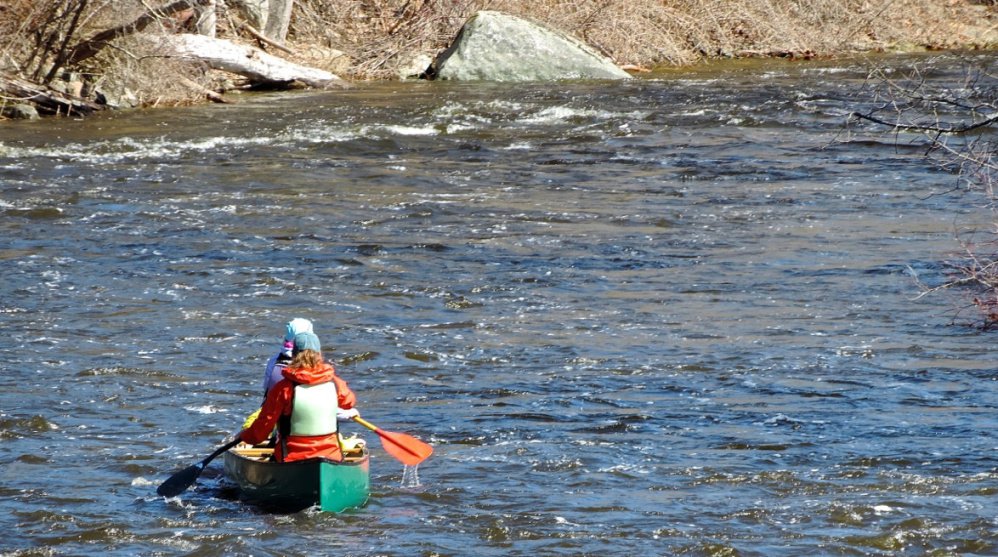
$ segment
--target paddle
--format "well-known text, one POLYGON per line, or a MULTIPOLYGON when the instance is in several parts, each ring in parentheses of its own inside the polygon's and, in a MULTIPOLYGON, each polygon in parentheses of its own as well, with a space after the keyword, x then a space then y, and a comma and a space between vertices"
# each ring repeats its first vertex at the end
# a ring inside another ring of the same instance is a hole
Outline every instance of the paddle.
POLYGON ((417 465, 430 456, 433 451, 433 447, 413 437, 402 433, 384 431, 356 415, 353 420, 378 434, 382 442, 382 446, 386 452, 407 466, 413 466, 417 465))
POLYGON ((199 463, 184 469, 174 474, 157 488, 157 494, 161 496, 170 497, 175 497, 189 488, 197 479, 207 465, 215 458, 229 449, 240 443, 241 439, 237 438, 220 447, 199 463))

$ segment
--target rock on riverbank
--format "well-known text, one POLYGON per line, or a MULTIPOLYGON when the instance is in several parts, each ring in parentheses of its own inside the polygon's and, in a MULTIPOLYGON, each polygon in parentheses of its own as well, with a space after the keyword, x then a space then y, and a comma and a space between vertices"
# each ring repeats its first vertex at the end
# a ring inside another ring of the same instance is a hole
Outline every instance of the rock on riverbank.
POLYGON ((437 79, 460 80, 521 81, 575 79, 627 79, 632 77, 612 61, 578 39, 520 18, 493 11, 481 11, 467 21, 450 47, 437 57, 428 73, 437 79))

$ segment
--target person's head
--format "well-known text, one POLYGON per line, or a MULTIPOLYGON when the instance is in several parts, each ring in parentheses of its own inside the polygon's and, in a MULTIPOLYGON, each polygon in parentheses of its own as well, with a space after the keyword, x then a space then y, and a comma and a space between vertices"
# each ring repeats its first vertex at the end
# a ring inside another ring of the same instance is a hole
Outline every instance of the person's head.
POLYGON ((321 349, 321 345, 317 336, 310 332, 304 332, 296 335, 293 340, 292 361, 289 365, 291 367, 314 367, 322 362, 321 349))
POLYGON ((286 324, 284 338, 283 351, 288 357, 292 357, 293 348, 293 344, 295 336, 301 333, 313 333, 313 325, 310 320, 303 318, 294 318, 286 324))
POLYGON ((310 320, 303 318, 294 318, 286 324, 284 340, 292 343, 297 335, 303 333, 313 333, 313 325, 310 320))

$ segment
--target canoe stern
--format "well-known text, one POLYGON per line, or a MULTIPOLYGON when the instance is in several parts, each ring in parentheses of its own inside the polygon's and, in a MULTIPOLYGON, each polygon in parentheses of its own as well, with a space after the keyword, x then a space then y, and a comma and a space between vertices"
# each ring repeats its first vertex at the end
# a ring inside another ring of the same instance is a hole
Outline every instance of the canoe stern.
POLYGON ((369 474, 369 460, 365 458, 362 462, 352 465, 346 466, 326 461, 321 462, 319 478, 319 502, 321 510, 329 512, 342 512, 348 509, 363 506, 368 500, 370 491, 369 474))

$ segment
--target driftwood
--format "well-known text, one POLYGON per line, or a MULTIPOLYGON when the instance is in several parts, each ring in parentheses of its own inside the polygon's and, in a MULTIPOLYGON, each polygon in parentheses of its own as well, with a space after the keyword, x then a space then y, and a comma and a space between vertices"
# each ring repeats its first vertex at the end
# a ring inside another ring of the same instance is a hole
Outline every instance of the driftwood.
POLYGON ((262 43, 266 44, 290 54, 294 55, 294 51, 279 43, 272 40, 246 22, 241 22, 240 24, 241 28, 245 30, 262 43))
POLYGON ((334 74, 320 69, 299 65, 267 53, 257 48, 238 44, 227 40, 191 34, 178 34, 174 35, 149 35, 148 40, 159 55, 200 61, 212 68, 244 76, 256 84, 287 84, 298 82, 311 87, 320 88, 347 87, 348 83, 334 74))
POLYGON ((86 40, 74 46, 67 62, 68 65, 76 64, 94 56, 115 39, 140 32, 153 23, 191 9, 208 6, 211 0, 179 0, 161 8, 150 10, 143 14, 132 22, 103 31, 86 40))
POLYGON ((180 81, 187 87, 204 95, 208 99, 217 103, 229 103, 222 95, 203 86, 184 76, 179 76, 180 81))
POLYGON ((79 97, 73 97, 22 79, 6 75, 0 75, 0 92, 6 100, 16 100, 31 103, 39 112, 51 115, 84 115, 99 111, 106 107, 79 97))

